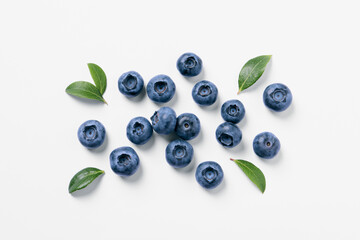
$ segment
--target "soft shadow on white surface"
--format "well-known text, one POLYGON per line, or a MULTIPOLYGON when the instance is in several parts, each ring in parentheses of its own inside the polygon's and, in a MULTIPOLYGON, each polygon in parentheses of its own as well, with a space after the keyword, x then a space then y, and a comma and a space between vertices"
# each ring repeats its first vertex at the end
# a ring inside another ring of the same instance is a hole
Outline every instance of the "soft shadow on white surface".
POLYGON ((155 133, 153 133, 153 134, 149 141, 143 145, 137 145, 138 148, 142 150, 149 150, 154 146, 155 142, 155 138, 157 137, 155 133))
POLYGON ((172 133, 168 135, 164 135, 156 134, 157 135, 160 137, 164 138, 168 143, 177 139, 179 139, 179 138, 174 131, 173 133, 172 133))
POLYGON ((203 138, 203 129, 201 129, 199 135, 195 138, 191 140, 189 140, 189 141, 191 145, 195 145, 202 142, 203 138))
POLYGON ((104 152, 107 148, 108 144, 108 133, 106 132, 105 138, 103 143, 100 147, 93 149, 87 149, 91 152, 95 154, 100 154, 104 152))
POLYGON ((127 99, 133 102, 140 102, 144 99, 146 95, 146 90, 144 86, 143 88, 138 96, 134 97, 126 97, 127 99))
POLYGON ((131 183, 140 182, 138 181, 142 178, 143 174, 143 169, 141 163, 140 164, 139 168, 136 173, 130 176, 126 177, 119 177, 126 182, 131 183))
POLYGON ((248 119, 247 121, 246 112, 244 117, 237 125, 240 129, 240 130, 246 126, 248 119))
POLYGON ((74 197, 83 197, 88 195, 96 191, 100 186, 100 182, 104 174, 103 174, 99 176, 91 183, 85 188, 74 192, 71 195, 74 197))
POLYGON ((237 154, 244 153, 245 149, 245 145, 247 144, 244 143, 244 139, 242 139, 240 143, 236 146, 232 148, 224 148, 229 152, 230 152, 234 154, 237 154))
POLYGON ((271 113, 273 115, 277 117, 286 119, 292 116, 293 115, 295 106, 294 107, 294 102, 292 102, 290 106, 285 111, 281 112, 276 112, 269 109, 268 109, 271 113))
POLYGON ((215 111, 219 111, 220 114, 220 110, 219 110, 221 103, 221 99, 220 94, 218 94, 217 99, 215 103, 209 106, 200 106, 199 104, 199 107, 205 111, 209 111, 213 112, 215 111))
POLYGON ((161 107, 165 107, 165 106, 169 107, 173 107, 178 101, 178 97, 177 90, 176 90, 174 95, 172 99, 168 102, 163 103, 159 103, 155 102, 155 103, 159 108, 161 107))
POLYGON ((179 173, 183 173, 188 175, 194 173, 194 171, 196 164, 196 156, 194 155, 192 160, 189 165, 183 168, 174 168, 175 171, 179 173))
POLYGON ((223 191, 226 187, 226 178, 224 174, 224 177, 221 183, 216 188, 212 189, 207 189, 203 188, 205 191, 212 195, 217 195, 223 191))
POLYGON ((270 159, 264 159, 257 156, 258 159, 266 164, 272 165, 276 165, 283 161, 283 155, 281 149, 280 150, 276 156, 274 158, 270 159))
POLYGON ((199 75, 193 77, 189 77, 183 76, 187 81, 192 82, 195 84, 199 81, 204 80, 205 80, 205 70, 203 66, 202 70, 199 75))

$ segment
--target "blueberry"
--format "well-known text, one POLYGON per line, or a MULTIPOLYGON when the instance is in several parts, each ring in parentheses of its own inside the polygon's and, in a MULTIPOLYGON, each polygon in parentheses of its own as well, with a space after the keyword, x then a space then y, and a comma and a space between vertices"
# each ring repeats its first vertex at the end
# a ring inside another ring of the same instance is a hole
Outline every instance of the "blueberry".
POLYGON ((118 85, 119 91, 123 94, 128 97, 134 97, 138 95, 144 87, 144 83, 143 79, 140 74, 134 71, 130 71, 121 75, 118 81, 118 85))
POLYGON ((264 132, 259 134, 254 138, 253 145, 254 152, 260 157, 262 158, 269 159, 273 158, 279 151, 280 149, 280 142, 278 138, 273 134, 269 132, 264 132))
POLYGON ((199 118, 198 120, 197 116, 191 113, 183 113, 177 117, 177 119, 175 131, 177 135, 181 138, 185 140, 190 140, 198 136, 199 133, 201 128, 199 118))
POLYGON ((195 175, 197 182, 203 187, 207 189, 212 189, 218 186, 222 181, 224 176, 223 171, 221 167, 218 163, 212 161, 208 161, 202 163, 197 167, 195 175))
POLYGON ((227 148, 232 148, 238 145, 240 142, 242 138, 242 133, 240 129, 234 124, 232 123, 226 122, 219 125, 216 130, 216 138, 219 143, 223 146, 227 148))
POLYGON ((168 107, 162 107, 152 115, 150 119, 151 119, 152 126, 155 132, 159 134, 166 134, 164 135, 174 132, 176 125, 176 114, 174 110, 172 108, 168 107))
POLYGON ((175 93, 176 89, 176 87, 174 83, 170 77, 166 75, 157 75, 151 79, 147 85, 147 94, 150 99, 155 102, 162 103, 170 101, 173 97, 175 93))
POLYGON ((279 83, 275 83, 270 85, 264 90, 263 97, 264 104, 269 108, 273 110, 273 111, 280 112, 286 110, 290 105, 292 101, 292 94, 289 88, 283 84, 279 83))
POLYGON ((216 101, 218 93, 217 87, 211 82, 204 80, 199 82, 193 87, 192 92, 192 96, 195 102, 200 105, 204 106, 208 106, 213 104, 216 101))
POLYGON ((221 108, 221 115, 222 117, 225 121, 235 123, 235 124, 240 122, 243 118, 245 114, 245 109, 243 104, 238 100, 234 100, 229 100, 224 103, 221 108))
POLYGON ((117 175, 124 176, 129 176, 134 174, 137 170, 139 166, 140 161, 138 156, 134 149, 130 147, 121 147, 112 151, 110 155, 110 164, 111 168, 117 175))
POLYGON ((184 76, 193 77, 193 76, 197 76, 201 72, 202 68, 202 60, 196 54, 192 53, 183 53, 185 54, 181 55, 177 61, 177 68, 180 73, 184 76))
POLYGON ((166 159, 169 164, 175 168, 182 168, 186 166, 191 162, 193 155, 193 147, 187 142, 183 140, 178 139, 178 140, 171 141, 166 148, 165 155, 166 153, 166 159))
POLYGON ((128 123, 127 128, 127 136, 130 141, 135 144, 141 145, 146 143, 151 137, 153 133, 153 129, 150 123, 146 118, 142 117, 137 117, 135 118, 134 118, 128 123))
POLYGON ((79 140, 81 144, 87 148, 92 149, 96 148, 102 145, 105 139, 106 133, 104 126, 98 121, 96 120, 89 120, 85 122, 79 127, 77 135, 79 140))

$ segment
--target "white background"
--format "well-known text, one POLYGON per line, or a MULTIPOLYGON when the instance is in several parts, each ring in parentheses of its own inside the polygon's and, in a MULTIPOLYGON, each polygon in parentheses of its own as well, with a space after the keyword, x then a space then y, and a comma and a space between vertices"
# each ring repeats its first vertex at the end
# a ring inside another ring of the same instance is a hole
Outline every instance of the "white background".
POLYGON ((360 113, 359 102, 359 63, 360 49, 358 1, 222 1, 218 3, 211 1, 58 1, 51 0, 12 1, 2 0, 0 4, 1 135, 0 142, 0 239, 249 239, 360 239, 358 228, 360 209, 359 178, 360 113), (158 74, 167 74, 175 81, 177 90, 174 100, 165 105, 173 107, 177 113, 192 112, 200 118, 202 126, 201 136, 191 142, 195 150, 194 164, 184 170, 175 170, 166 163, 163 152, 169 140, 156 134, 149 143, 141 147, 132 145, 126 138, 125 127, 130 119, 140 115, 149 118, 158 107, 146 97, 131 101, 119 93, 116 80, 124 71, 137 70, 146 81, 158 74), (227 151, 217 143, 213 132, 222 121, 219 111, 220 103, 233 98, 240 99, 246 107, 246 117, 239 125, 243 133, 243 140, 237 148, 227 151), (92 81, 86 63, 93 62, 103 67, 108 79, 108 87, 104 95, 109 105, 75 98, 65 94, 65 88, 75 80, 92 81), (112 149, 126 145, 134 147, 141 159, 141 167, 138 173, 129 179, 124 179, 111 172, 108 157, 112 149), (274 55, 264 75, 253 87, 237 96, 237 77, 242 66, 248 59, 264 54, 274 55), (293 105, 284 113, 272 113, 262 103, 262 94, 265 87, 274 82, 285 83, 293 92, 293 105), (107 132, 106 145, 99 150, 89 151, 78 142, 76 132, 81 123, 90 119, 97 119, 105 125, 107 132), (221 163, 225 176, 223 184, 215 191, 206 191, 199 186, 194 177, 196 165, 207 159, 221 163), (255 135, 263 131, 271 131, 280 139, 282 147, 278 156, 270 161, 261 160, 252 151, 252 141, 255 135), (203 79, 213 81, 219 89, 219 99, 215 107, 201 108, 194 103, 191 97, 191 90, 195 82, 203 79), (204 70, 200 77, 190 80, 180 76, 175 66, 177 58, 186 51, 195 52, 203 59, 204 70), (71 195, 67 191, 69 181, 76 172, 90 166, 103 169, 106 173, 85 190, 71 195), (262 194, 234 163, 230 161, 229 157, 245 159, 254 163, 264 172, 267 182, 267 190, 262 194))

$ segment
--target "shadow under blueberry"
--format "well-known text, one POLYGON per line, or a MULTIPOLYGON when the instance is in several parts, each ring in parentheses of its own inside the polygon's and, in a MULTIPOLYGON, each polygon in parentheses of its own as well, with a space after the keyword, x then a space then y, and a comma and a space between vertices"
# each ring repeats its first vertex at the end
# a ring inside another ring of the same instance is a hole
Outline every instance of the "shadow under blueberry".
POLYGON ((181 139, 175 134, 177 133, 173 132, 171 134, 165 135, 159 134, 155 134, 163 138, 169 143, 177 139, 181 139))
POLYGON ((95 154, 103 153, 107 148, 108 144, 108 133, 106 132, 105 138, 103 143, 100 147, 93 149, 87 149, 91 152, 95 154))
POLYGON ((225 189, 226 185, 225 174, 224 177, 221 183, 216 188, 212 189, 207 189, 203 188, 205 191, 212 195, 217 195, 225 189))
POLYGON ((154 131, 150 139, 149 140, 149 141, 142 145, 136 145, 139 149, 144 150, 148 150, 152 148, 153 148, 153 147, 155 143, 156 133, 155 135, 154 131))
POLYGON ((164 103, 154 102, 159 108, 164 107, 166 105, 168 107, 174 107, 178 101, 178 95, 175 90, 175 93, 173 97, 170 101, 164 103))
POLYGON ((206 111, 219 111, 220 113, 220 108, 219 110, 221 103, 221 97, 218 95, 216 100, 215 103, 211 104, 213 105, 207 106, 203 106, 199 105, 200 108, 206 111))
POLYGON ((76 191, 71 194, 74 197, 83 197, 89 195, 89 194, 94 192, 99 187, 101 187, 97 185, 100 185, 100 182, 102 178, 105 173, 99 176, 91 183, 86 187, 83 189, 76 191))
POLYGON ((195 145, 199 143, 200 142, 202 142, 203 138, 203 130, 200 129, 200 131, 197 137, 193 139, 187 141, 191 144, 194 145, 195 145))
POLYGON ((194 155, 192 160, 189 164, 189 165, 183 168, 174 168, 175 171, 180 173, 189 174, 194 173, 194 171, 196 164, 196 156, 194 155))
POLYGON ((120 176, 120 178, 126 182, 131 183, 137 182, 142 178, 143 174, 143 170, 140 162, 139 168, 133 175, 126 177, 120 176))
POLYGON ((259 160, 267 164, 272 165, 276 165, 283 160, 283 155, 281 149, 280 150, 275 157, 271 159, 267 159, 261 158, 258 156, 257 157, 259 160))
POLYGON ((246 114, 245 114, 243 119, 237 124, 236 124, 240 129, 240 130, 245 127, 246 123, 247 123, 247 119, 246 114))
POLYGON ((294 102, 291 102, 290 106, 285 110, 281 112, 276 112, 269 109, 268 109, 271 113, 273 115, 277 117, 284 118, 288 118, 293 115, 294 110, 295 106, 294 107, 294 102))
POLYGON ((133 102, 141 102, 144 98, 146 95, 146 90, 144 86, 139 94, 140 95, 138 95, 134 97, 126 97, 127 99, 133 102))
POLYGON ((191 77, 183 76, 187 81, 195 83, 197 82, 205 79, 205 72, 204 67, 203 67, 199 75, 191 77))
POLYGON ((233 153, 231 154, 236 154, 243 153, 245 150, 245 144, 243 138, 240 143, 236 146, 232 148, 226 148, 224 147, 227 151, 233 153))

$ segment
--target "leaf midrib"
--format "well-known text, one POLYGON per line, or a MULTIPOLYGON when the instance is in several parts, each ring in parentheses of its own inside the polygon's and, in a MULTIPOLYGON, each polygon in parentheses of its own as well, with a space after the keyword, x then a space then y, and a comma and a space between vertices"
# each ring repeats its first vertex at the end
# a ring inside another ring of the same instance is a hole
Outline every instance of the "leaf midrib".
POLYGON ((239 90, 240 91, 242 91, 242 89, 244 85, 247 81, 254 70, 264 59, 265 58, 262 59, 256 64, 255 65, 252 69, 250 73, 249 73, 247 77, 244 81, 239 90))

